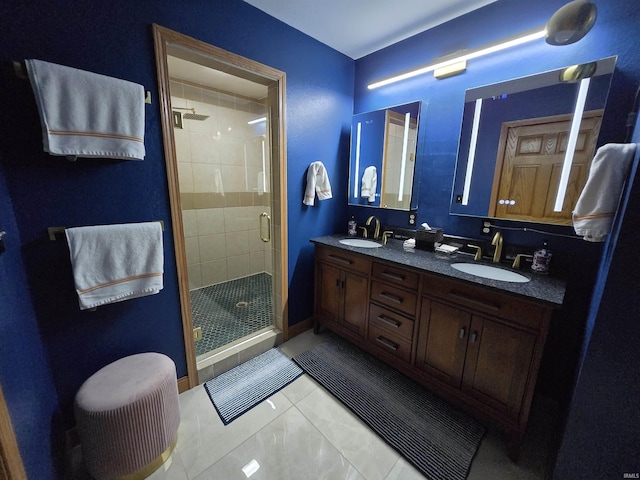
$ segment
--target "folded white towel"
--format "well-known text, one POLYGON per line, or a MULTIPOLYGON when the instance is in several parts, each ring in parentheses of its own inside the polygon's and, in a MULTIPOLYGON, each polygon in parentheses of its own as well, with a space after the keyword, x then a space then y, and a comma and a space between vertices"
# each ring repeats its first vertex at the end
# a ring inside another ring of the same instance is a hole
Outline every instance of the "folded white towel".
POLYGON ((608 144, 599 148, 595 155, 591 165, 588 179, 581 193, 573 213, 573 222, 575 231, 577 235, 583 236, 584 240, 595 242, 602 242, 610 232, 612 223, 620 198, 623 186, 636 149, 636 144, 608 144))
POLYGON ((307 171, 307 183, 303 200, 304 205, 313 206, 315 201, 315 195, 317 194, 319 200, 323 200, 332 198, 332 193, 330 183, 326 169, 321 161, 317 161, 310 164, 307 171))
POLYGON ((143 159, 145 155, 144 138, 144 88, 140 85, 127 81, 38 60, 26 60, 26 65, 31 84, 34 92, 42 126, 44 151, 53 155, 126 159, 130 160, 143 159))
POLYGON ((406 240, 403 242, 403 247, 406 248, 415 248, 415 238, 411 238, 406 240))
POLYGON ((159 222, 140 223, 67 228, 65 231, 69 247, 75 286, 78 295, 81 310, 138 297, 158 293, 163 287, 163 255, 162 230, 159 222))
POLYGON ((361 197, 368 197, 368 202, 374 202, 377 188, 377 171, 375 166, 370 166, 365 169, 362 177, 361 186, 361 197))

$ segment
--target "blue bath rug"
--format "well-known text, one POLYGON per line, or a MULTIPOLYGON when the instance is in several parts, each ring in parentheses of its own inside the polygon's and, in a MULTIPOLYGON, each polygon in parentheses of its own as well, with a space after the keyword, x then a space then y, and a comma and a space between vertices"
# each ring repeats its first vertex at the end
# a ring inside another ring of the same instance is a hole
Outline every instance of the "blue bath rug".
POLYGON ((225 426, 252 408, 288 385, 304 373, 299 367, 277 348, 272 348, 266 352, 206 382, 204 387, 225 426))

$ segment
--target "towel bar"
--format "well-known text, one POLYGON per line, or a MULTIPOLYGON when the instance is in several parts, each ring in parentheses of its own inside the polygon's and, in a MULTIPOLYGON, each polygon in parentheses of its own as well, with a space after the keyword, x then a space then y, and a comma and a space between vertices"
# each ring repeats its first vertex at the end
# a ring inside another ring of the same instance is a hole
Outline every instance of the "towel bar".
MULTIPOLYGON (((48 227, 47 232, 48 230, 48 236, 50 241, 56 241, 58 240, 57 235, 64 233, 66 228, 64 227, 48 227)), ((161 221, 157 221, 161 224, 162 231, 164 231, 164 221, 160 220, 161 221)))
MULTIPOLYGON (((16 76, 21 79, 28 80, 29 78, 25 68, 22 62, 13 60, 13 69, 16 76)), ((151 97, 151 91, 145 91, 145 104, 152 104, 151 97)))

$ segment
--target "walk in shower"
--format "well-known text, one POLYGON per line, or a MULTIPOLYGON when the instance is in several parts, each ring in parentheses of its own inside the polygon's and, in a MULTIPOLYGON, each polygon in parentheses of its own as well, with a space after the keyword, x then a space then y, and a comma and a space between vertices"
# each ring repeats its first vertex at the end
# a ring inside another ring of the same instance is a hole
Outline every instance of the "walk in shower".
POLYGON ((190 295, 193 327, 202 333, 201 339, 196 338, 196 359, 200 361, 226 345, 273 326, 273 260, 271 236, 271 169, 268 127, 268 87, 169 55, 167 59, 170 77, 171 104, 190 295))

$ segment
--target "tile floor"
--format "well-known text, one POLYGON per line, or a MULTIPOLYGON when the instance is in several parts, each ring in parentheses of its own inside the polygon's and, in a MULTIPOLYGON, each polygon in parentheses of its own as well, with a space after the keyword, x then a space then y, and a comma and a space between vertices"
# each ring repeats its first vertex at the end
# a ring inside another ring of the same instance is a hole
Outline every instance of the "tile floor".
MULTIPOLYGON (((168 461, 150 476, 149 480, 247 480, 280 480, 321 479, 417 480, 425 478, 347 409, 307 375, 303 375, 284 389, 227 425, 223 425, 202 385, 180 394, 181 421, 176 447, 168 461)), ((544 480, 554 416, 546 402, 534 401, 534 407, 519 462, 515 465, 506 457, 506 444, 502 434, 490 430, 485 437, 473 462, 468 480, 544 480)), ((288 356, 295 356, 319 342, 330 340, 332 333, 314 334, 309 330, 280 346, 288 356)))

